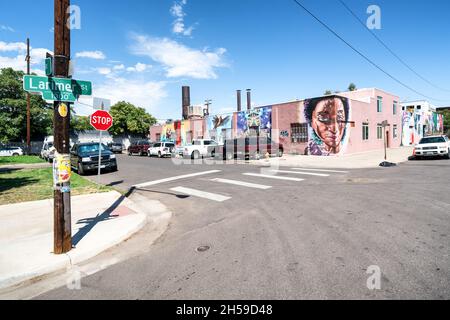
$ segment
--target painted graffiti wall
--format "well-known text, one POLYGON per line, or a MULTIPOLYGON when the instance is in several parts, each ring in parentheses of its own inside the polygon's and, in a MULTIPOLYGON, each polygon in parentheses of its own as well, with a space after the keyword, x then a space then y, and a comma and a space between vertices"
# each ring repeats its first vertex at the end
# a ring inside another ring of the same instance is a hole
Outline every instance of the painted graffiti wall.
POLYGON ((405 146, 409 146, 417 144, 424 137, 434 135, 442 134, 444 130, 443 116, 438 114, 434 112, 416 112, 404 111, 402 119, 402 144, 405 146))
POLYGON ((222 115, 210 116, 206 119, 207 123, 207 134, 206 134, 209 139, 215 140, 218 144, 223 144, 226 139, 231 139, 232 137, 233 114, 226 114, 222 115))
POLYGON ((304 110, 305 118, 308 124, 309 130, 308 150, 310 155, 321 156, 327 156, 343 154, 345 152, 350 134, 350 129, 349 122, 351 118, 351 108, 349 98, 334 96, 336 97, 324 97, 305 100, 304 105, 304 110))
POLYGON ((237 112, 237 134, 238 138, 258 135, 264 137, 264 136, 271 137, 272 125, 272 107, 270 106, 268 107, 264 107, 252 110, 248 112, 237 112))
POLYGON ((161 137, 161 142, 176 142, 176 137, 175 124, 173 123, 169 123, 171 124, 165 124, 162 126, 161 137))

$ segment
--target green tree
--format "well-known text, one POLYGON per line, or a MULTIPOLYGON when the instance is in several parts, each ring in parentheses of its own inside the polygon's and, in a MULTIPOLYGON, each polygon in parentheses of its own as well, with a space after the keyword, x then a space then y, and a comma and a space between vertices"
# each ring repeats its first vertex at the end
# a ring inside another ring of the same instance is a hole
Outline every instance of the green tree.
POLYGON ((349 88, 348 86, 348 91, 356 91, 357 89, 356 85, 354 83, 350 83, 349 88))
MULTIPOLYGON (((15 71, 11 68, 5 68, 0 70, 0 141, 5 142, 12 141, 17 142, 26 140, 26 112, 27 108, 26 93, 23 89, 23 84, 22 80, 24 73, 21 71, 15 71)), ((31 115, 31 135, 32 139, 41 138, 51 133, 53 124, 52 115, 53 115, 52 108, 39 96, 32 94, 30 111, 31 115)))
POLYGON ((110 131, 113 135, 128 134, 134 134, 143 136, 147 136, 149 134, 149 130, 152 125, 156 124, 157 120, 151 115, 146 112, 144 108, 137 107, 130 103, 123 101, 116 103, 112 108, 110 112, 114 119, 114 124, 110 131))
POLYGON ((71 121, 71 130, 80 132, 84 131, 93 130, 95 129, 90 125, 90 121, 89 117, 85 116, 79 116, 73 113, 72 112, 71 121))
POLYGON ((332 95, 332 91, 330 90, 326 90, 324 93, 325 97, 327 95, 332 95))

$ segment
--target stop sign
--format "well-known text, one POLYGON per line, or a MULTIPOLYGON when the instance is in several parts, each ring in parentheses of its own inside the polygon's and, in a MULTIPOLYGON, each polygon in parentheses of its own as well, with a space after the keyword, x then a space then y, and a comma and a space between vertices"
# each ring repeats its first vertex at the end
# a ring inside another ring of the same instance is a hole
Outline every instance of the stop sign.
POLYGON ((106 111, 99 110, 97 111, 91 115, 90 120, 91 125, 97 130, 100 131, 106 131, 112 127, 113 123, 113 119, 111 115, 106 111))

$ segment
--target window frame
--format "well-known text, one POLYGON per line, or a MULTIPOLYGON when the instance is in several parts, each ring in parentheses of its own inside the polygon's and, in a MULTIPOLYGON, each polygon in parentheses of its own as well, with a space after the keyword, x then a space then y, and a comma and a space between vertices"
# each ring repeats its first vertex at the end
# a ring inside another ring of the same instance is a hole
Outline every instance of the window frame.
POLYGON ((369 123, 365 122, 362 125, 362 131, 363 137, 363 141, 369 141, 370 136, 369 123))
POLYGON ((383 97, 379 96, 377 98, 377 113, 382 113, 383 111, 383 97))
POLYGON ((309 128, 308 123, 291 123, 291 142, 294 143, 307 143, 309 140, 309 128))

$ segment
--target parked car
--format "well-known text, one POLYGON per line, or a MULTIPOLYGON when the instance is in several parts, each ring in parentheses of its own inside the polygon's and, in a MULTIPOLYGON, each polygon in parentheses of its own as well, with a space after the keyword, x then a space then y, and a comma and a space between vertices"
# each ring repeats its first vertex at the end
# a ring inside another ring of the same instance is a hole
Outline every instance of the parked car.
POLYGON ((119 143, 109 143, 108 146, 110 150, 114 153, 121 154, 123 151, 123 144, 119 143))
POLYGON ((42 148, 40 156, 41 156, 41 158, 48 162, 53 162, 54 157, 56 149, 54 147, 53 142, 45 142, 42 148))
POLYGON ((447 158, 445 159, 450 159, 450 142, 448 136, 429 136, 431 137, 426 137, 420 140, 419 144, 415 146, 414 152, 414 156, 418 158, 425 157, 436 157, 438 156, 447 158))
POLYGON ((128 155, 131 156, 134 154, 136 154, 140 156, 144 156, 149 154, 148 153, 149 148, 153 145, 147 140, 141 140, 137 142, 132 144, 131 145, 128 149, 128 155))
MULTIPOLYGON (((76 144, 72 147, 71 152, 71 166, 81 175, 83 175, 90 171, 94 171, 98 170, 99 158, 99 143, 83 143, 81 144, 76 144)), ((102 144, 101 159, 101 169, 105 169, 113 171, 118 171, 118 166, 116 158, 116 155, 111 152, 106 145, 102 144)))
POLYGON ((225 141, 224 145, 217 148, 214 153, 216 157, 220 157, 225 160, 232 160, 238 158, 250 159, 251 158, 258 160, 267 154, 270 156, 282 157, 284 153, 284 149, 283 145, 272 141, 270 138, 266 137, 252 137, 248 138, 245 138, 229 140, 225 141))
POLYGON ((22 148, 18 147, 0 147, 0 157, 7 157, 16 156, 20 156, 24 154, 22 148))
POLYGON ((150 148, 148 154, 149 157, 153 156, 157 156, 160 158, 169 156, 171 157, 175 150, 175 143, 167 142, 158 142, 160 143, 156 143, 151 147, 150 148))
POLYGON ((214 157, 215 153, 215 149, 219 146, 217 142, 213 140, 207 139, 195 139, 197 140, 193 140, 192 144, 190 144, 184 147, 183 153, 183 157, 194 159, 205 158, 210 157, 214 157))

